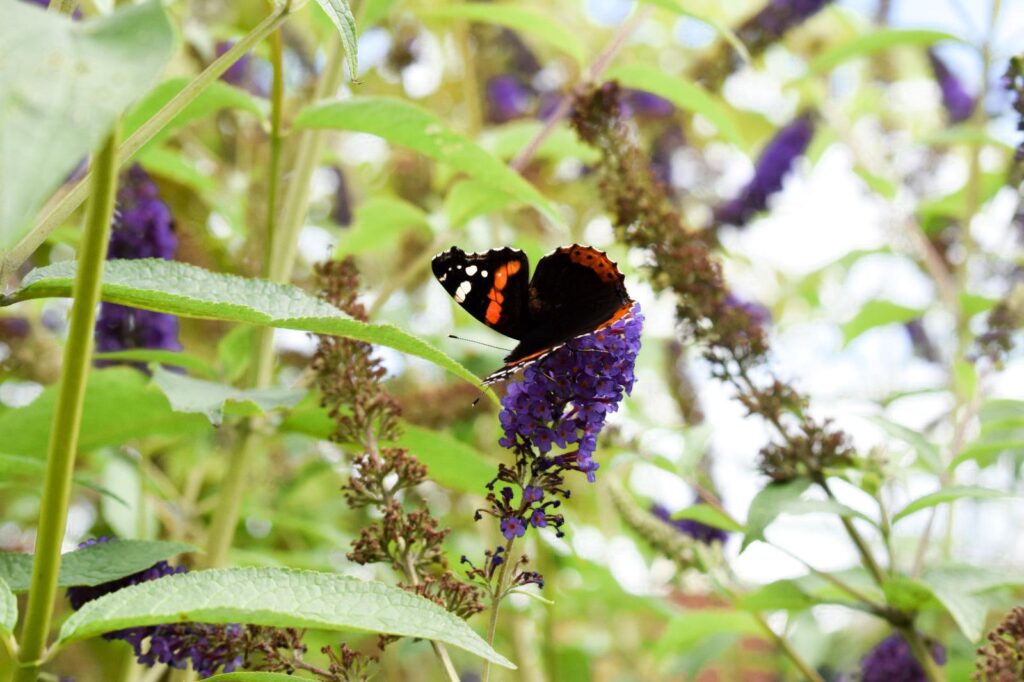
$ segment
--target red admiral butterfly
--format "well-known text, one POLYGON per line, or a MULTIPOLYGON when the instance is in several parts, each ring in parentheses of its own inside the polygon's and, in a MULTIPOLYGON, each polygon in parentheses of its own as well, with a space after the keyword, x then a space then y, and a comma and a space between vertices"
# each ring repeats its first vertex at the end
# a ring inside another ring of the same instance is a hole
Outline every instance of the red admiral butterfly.
POLYGON ((504 360, 506 366, 483 379, 485 385, 502 380, 530 363, 538 360, 578 336, 589 334, 622 318, 631 310, 633 303, 626 292, 623 275, 605 253, 588 246, 574 245, 559 248, 541 259, 530 280, 528 259, 525 253, 508 247, 483 253, 468 254, 455 247, 434 257, 431 265, 435 276, 453 298, 471 315, 496 331, 520 342, 504 360))

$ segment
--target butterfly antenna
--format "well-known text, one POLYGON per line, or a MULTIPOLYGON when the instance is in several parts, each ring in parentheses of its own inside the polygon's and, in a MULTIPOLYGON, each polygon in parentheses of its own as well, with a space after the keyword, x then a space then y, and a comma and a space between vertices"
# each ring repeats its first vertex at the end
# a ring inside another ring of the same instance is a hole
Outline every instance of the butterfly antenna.
POLYGON ((500 346, 494 345, 476 340, 457 336, 458 335, 449 334, 448 337, 454 339, 467 342, 473 343, 494 349, 500 350, 507 353, 511 352, 511 349, 505 348, 500 346))

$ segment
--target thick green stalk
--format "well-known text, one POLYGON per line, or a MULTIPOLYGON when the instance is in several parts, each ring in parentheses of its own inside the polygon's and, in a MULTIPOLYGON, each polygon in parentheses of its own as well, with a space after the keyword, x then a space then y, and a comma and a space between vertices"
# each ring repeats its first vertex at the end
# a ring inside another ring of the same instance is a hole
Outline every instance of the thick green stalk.
POLYGON ((281 130, 284 96, 283 51, 283 42, 281 31, 277 30, 272 34, 269 41, 273 75, 271 103, 270 160, 267 193, 266 219, 264 239, 264 275, 268 272, 269 264, 272 258, 273 238, 276 229, 280 173, 282 138, 281 130))
POLYGON ((915 657, 920 664, 929 682, 945 682, 946 678, 945 673, 935 661, 930 650, 922 638, 912 625, 900 628, 900 631, 910 647, 915 657))
POLYGON ((97 155, 91 195, 73 292, 74 304, 72 308, 68 337, 64 350, 62 376, 58 390, 57 404, 51 430, 27 610, 20 640, 19 666, 15 676, 16 682, 35 682, 43 656, 57 594, 57 581, 61 560, 61 547, 64 535, 87 378, 90 371, 95 318, 115 199, 117 170, 116 156, 119 128, 114 129, 97 155))
MULTIPOLYGON (((202 92, 256 44, 272 32, 284 21, 291 11, 290 5, 285 5, 260 23, 247 35, 195 77, 185 88, 124 141, 117 154, 118 167, 123 166, 143 147, 202 92)), ((65 222, 87 197, 93 170, 74 185, 59 199, 46 208, 31 231, 18 242, 0 263, 0 282, 5 273, 13 272, 40 246, 53 231, 65 222)))

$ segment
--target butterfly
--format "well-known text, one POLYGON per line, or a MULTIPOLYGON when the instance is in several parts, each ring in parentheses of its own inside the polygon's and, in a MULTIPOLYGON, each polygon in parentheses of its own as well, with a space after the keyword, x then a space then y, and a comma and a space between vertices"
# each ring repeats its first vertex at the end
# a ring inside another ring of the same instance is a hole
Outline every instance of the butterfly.
POLYGON ((633 305, 624 285, 624 277, 615 263, 603 252, 588 246, 574 244, 556 249, 539 260, 531 279, 528 258, 522 251, 507 247, 480 253, 466 253, 455 246, 432 259, 432 273, 450 295, 471 315, 496 331, 519 342, 504 359, 504 367, 488 375, 483 383, 487 385, 503 380, 530 364, 536 362, 576 337, 589 334, 627 316, 633 305))

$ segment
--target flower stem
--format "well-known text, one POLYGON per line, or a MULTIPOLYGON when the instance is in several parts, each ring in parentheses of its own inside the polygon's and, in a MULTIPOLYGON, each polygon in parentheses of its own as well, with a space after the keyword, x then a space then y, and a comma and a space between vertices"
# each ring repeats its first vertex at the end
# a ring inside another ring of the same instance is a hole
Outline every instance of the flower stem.
MULTIPOLYGON (((496 587, 492 594, 491 609, 488 626, 487 639, 488 644, 493 646, 496 633, 499 608, 504 597, 509 566, 514 563, 511 558, 511 551, 515 538, 513 538, 505 545, 505 555, 506 559, 499 569, 496 587)), ((482 682, 488 682, 490 670, 490 660, 485 660, 482 676, 482 682)))
MULTIPOLYGON (((256 44, 276 29, 292 11, 290 2, 286 4, 265 19, 223 55, 214 61, 192 80, 189 84, 127 138, 117 151, 117 167, 123 166, 188 105, 192 103, 201 93, 256 44)), ((0 264, 0 282, 7 273, 13 272, 41 245, 52 232, 65 222, 83 202, 89 193, 89 185, 96 170, 92 170, 71 187, 68 191, 45 208, 35 226, 13 247, 0 264)))
POLYGON ((57 595, 57 582, 83 407, 86 381, 91 367, 94 324, 115 199, 117 166, 116 155, 120 124, 116 124, 96 156, 90 199, 73 292, 74 303, 70 315, 70 325, 63 356, 63 369, 51 431, 26 616, 20 639, 19 666, 15 675, 16 682, 35 682, 43 657, 57 595))
POLYGON ((927 646, 919 634, 912 625, 900 627, 900 631, 910 647, 915 657, 920 664, 929 682, 945 682, 946 678, 944 673, 934 659, 927 646))
POLYGON ((271 34, 269 41, 273 76, 271 96, 270 164, 267 185, 267 198, 264 243, 264 269, 266 270, 273 254, 273 236, 276 230, 278 199, 280 176, 282 137, 281 130, 284 94, 283 53, 283 42, 280 28, 271 34))
POLYGON ((785 637, 777 633, 771 627, 763 615, 759 613, 753 613, 754 617, 762 629, 782 652, 797 668, 801 673, 804 679, 813 682, 824 682, 824 680, 796 651, 785 637))

